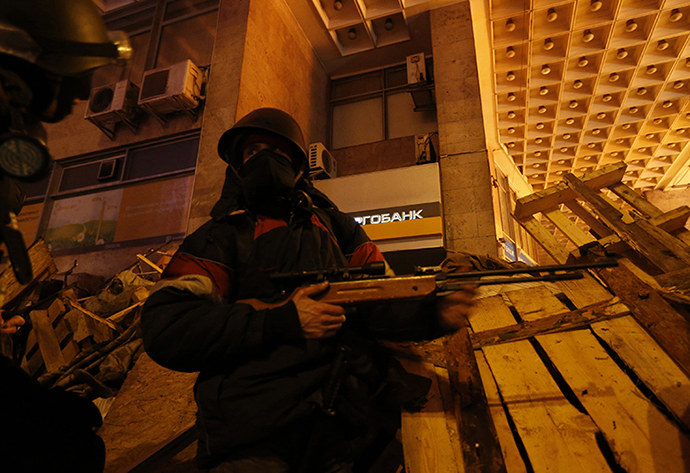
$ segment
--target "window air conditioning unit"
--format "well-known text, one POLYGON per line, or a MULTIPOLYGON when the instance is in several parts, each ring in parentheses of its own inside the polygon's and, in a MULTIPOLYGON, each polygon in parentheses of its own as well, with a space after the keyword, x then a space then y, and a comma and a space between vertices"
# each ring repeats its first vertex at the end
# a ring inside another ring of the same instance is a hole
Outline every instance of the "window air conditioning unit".
POLYGON ((137 102, 139 94, 139 87, 127 79, 92 89, 90 95, 85 113, 85 118, 94 124, 110 138, 114 140, 115 126, 118 122, 122 122, 136 134, 137 128, 136 120, 138 112, 137 102))
POLYGON ((193 111, 197 108, 202 99, 201 92, 203 81, 203 73, 190 59, 170 66, 145 72, 138 101, 139 106, 158 119, 164 124, 168 121, 164 118, 170 114, 181 111, 189 113, 195 121, 196 115, 193 111))
POLYGON ((330 153, 322 143, 314 143, 309 145, 309 161, 310 177, 313 179, 322 179, 335 178, 337 175, 337 163, 330 153))

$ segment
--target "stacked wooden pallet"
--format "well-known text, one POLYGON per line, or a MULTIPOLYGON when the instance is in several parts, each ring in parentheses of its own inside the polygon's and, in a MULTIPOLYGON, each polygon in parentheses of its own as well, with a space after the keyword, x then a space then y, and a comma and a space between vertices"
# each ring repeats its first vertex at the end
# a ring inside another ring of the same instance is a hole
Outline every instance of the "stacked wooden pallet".
POLYGON ((492 416, 490 422, 465 425, 455 398, 463 394, 452 390, 453 373, 448 371, 450 352, 440 342, 407 350, 426 362, 408 362, 407 367, 434 380, 429 402, 422 413, 404 414, 403 437, 407 472, 481 471, 486 472, 583 472, 678 472, 690 470, 690 326, 683 306, 690 283, 688 232, 683 228, 690 211, 686 206, 664 214, 619 182, 626 168, 621 163, 579 178, 569 175, 563 183, 519 200, 514 216, 559 263, 590 259, 595 254, 614 249, 621 255, 619 267, 599 270, 581 280, 482 288, 479 303, 471 318, 472 342, 486 401, 492 416), (540 212, 582 250, 571 254, 534 217, 540 212), (502 455, 492 453, 491 443, 478 443, 466 434, 474 429, 494 434, 502 455), (567 206, 592 229, 587 233, 561 213, 561 205, 567 206), (600 192, 606 187, 627 203, 625 211, 600 192))

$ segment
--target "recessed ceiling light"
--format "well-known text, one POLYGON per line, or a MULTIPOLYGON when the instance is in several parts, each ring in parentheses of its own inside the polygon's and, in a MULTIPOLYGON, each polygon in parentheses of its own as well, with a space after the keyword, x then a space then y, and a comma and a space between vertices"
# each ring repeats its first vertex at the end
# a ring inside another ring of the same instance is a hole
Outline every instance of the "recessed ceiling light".
POLYGON ((673 87, 674 89, 678 89, 683 88, 685 84, 683 81, 679 80, 674 82, 673 87))
POLYGON ((508 101, 512 101, 516 100, 516 95, 515 97, 514 93, 510 92, 511 93, 508 93, 507 99, 508 101))
POLYGON ((666 146, 670 148, 674 148, 676 147, 676 143, 670 143, 666 146))
POLYGON ((547 38, 544 42, 543 48, 546 50, 550 50, 554 48, 554 44, 551 38, 547 38))
POLYGON ((541 71, 542 74, 545 75, 549 74, 551 71, 550 67, 546 64, 542 66, 541 71))
POLYGON ((612 155, 610 156, 617 157, 619 154, 619 152, 615 151, 609 154, 612 155))
POLYGON ((506 56, 509 58, 515 57, 516 53, 513 47, 509 46, 506 50, 506 56))
POLYGON ((510 142, 507 144, 508 148, 514 148, 516 146, 515 142, 510 142))
POLYGON ((629 113, 631 114, 635 114, 640 110, 636 107, 634 106, 629 108, 629 113))
POLYGON ((592 41, 594 38, 594 34, 590 31, 592 30, 588 29, 584 31, 583 36, 583 42, 587 43, 592 41))
POLYGON ((626 123, 621 126, 622 129, 627 130, 632 127, 630 123, 626 123))
POLYGON ((338 11, 342 10, 343 6, 343 5, 342 1, 340 1, 336 0, 335 2, 334 0, 333 6, 334 10, 338 11))
POLYGON ((513 71, 509 71, 506 75, 506 80, 511 81, 513 81, 516 77, 515 73, 513 71))
POLYGON ((591 0, 590 7, 590 11, 595 12, 601 9, 603 4, 601 0, 591 0))
POLYGON ((606 113, 604 112, 599 112, 597 115, 597 119, 598 119, 602 120, 606 118, 606 113))
POLYGON ((650 133, 645 135, 645 138, 650 140, 654 138, 655 136, 656 135, 650 133))
POLYGON ((535 127, 537 128, 535 129, 539 129, 539 130, 544 128, 544 123, 540 122, 538 123, 537 123, 535 127))
POLYGON ((676 22, 683 18, 683 13, 679 11, 680 10, 676 8, 672 10, 670 16, 670 21, 672 22, 676 22))
POLYGON ((568 149, 567 147, 561 147, 560 150, 560 152, 565 153, 569 150, 568 149))
POLYGON ((542 166, 538 163, 536 163, 531 166, 534 168, 538 168, 542 166))
POLYGON ((646 94, 647 93, 647 89, 644 87, 639 87, 636 92, 638 96, 642 96, 646 94))
POLYGON ((568 125, 572 125, 574 122, 575 121, 574 118, 570 118, 572 117, 565 119, 565 123, 568 125))
POLYGON ((590 148, 595 148, 596 146, 596 144, 594 143, 590 143, 586 146, 590 148))
POLYGON ((616 140, 616 144, 622 144, 626 141, 624 139, 620 138, 616 140))
POLYGON ((601 130, 598 128, 594 128, 596 129, 593 129, 591 133, 593 134, 591 135, 597 135, 601 133, 601 130))
POLYGON ((580 80, 576 80, 573 84, 573 88, 578 89, 579 89, 584 85, 582 81, 580 80))
POLYGON ((562 136, 564 140, 567 140, 571 138, 571 135, 568 133, 564 133, 566 134, 562 134, 564 135, 562 136))
POLYGON ((620 78, 619 74, 614 72, 610 74, 609 79, 610 82, 615 82, 619 80, 620 78))
POLYGON ((669 108, 674 104, 671 101, 667 100, 663 102, 662 107, 665 108, 669 108))
POLYGON ((628 52, 623 48, 622 48, 618 50, 616 57, 621 60, 627 57, 628 56, 628 52))
POLYGON ((558 14, 555 10, 554 8, 550 8, 547 12, 547 20, 548 22, 552 22, 556 20, 558 18, 558 14))
POLYGON ((512 19, 508 19, 506 22, 506 26, 505 27, 507 31, 511 32, 515 30, 516 28, 516 26, 512 19))
POLYGON ((539 106, 538 108, 538 112, 539 114, 543 114, 547 112, 547 108, 544 106, 539 106))
POLYGON ((627 32, 631 32, 635 31, 638 27, 638 26, 634 19, 631 19, 626 22, 626 26, 625 29, 627 32))
POLYGON ((681 128, 680 128, 676 130, 676 133, 679 134, 683 134, 687 131, 685 129, 681 128))
POLYGON ((665 40, 659 40, 657 44, 656 49, 660 51, 666 50, 670 46, 668 42, 665 40))
POLYGON ((578 61, 578 66, 580 67, 584 67, 588 65, 589 61, 585 56, 582 56, 578 61))
POLYGON ((543 96, 548 94, 549 93, 549 89, 545 86, 542 86, 540 89, 539 94, 543 96))
POLYGON ((649 65, 646 70, 646 74, 650 75, 655 74, 658 70, 658 68, 654 65, 649 65))
POLYGON ((347 35, 350 40, 355 40, 357 37, 357 32, 355 28, 350 28, 348 31, 347 35))
POLYGON ((567 161, 560 159, 562 160, 558 160, 557 163, 561 165, 565 164, 566 162, 567 161))
POLYGON ((537 144, 541 144, 543 141, 544 140, 540 137, 539 137, 535 139, 535 143, 537 144))
POLYGON ((507 131, 509 135, 510 134, 514 134, 516 130, 515 129, 514 127, 509 127, 507 131))
POLYGON ((542 153, 541 151, 535 151, 534 154, 534 156, 539 157, 543 154, 542 153))
POLYGON ((515 118, 516 114, 514 111, 510 111, 507 113, 507 117, 510 119, 511 119, 515 118))
POLYGON ((664 121, 660 118, 655 118, 654 120, 653 118, 653 123, 657 125, 661 124, 664 121))
POLYGON ((641 153, 643 153, 647 151, 648 150, 644 147, 639 147, 637 151, 641 153))
POLYGON ((602 97, 602 101, 604 102, 608 102, 612 100, 612 96, 610 94, 606 94, 602 97))
POLYGON ((392 30, 394 27, 393 21, 392 18, 387 18, 384 23, 384 29, 388 31, 392 30))
POLYGON ((578 105, 579 105, 577 100, 571 100, 569 104, 569 108, 573 109, 578 107, 578 105))

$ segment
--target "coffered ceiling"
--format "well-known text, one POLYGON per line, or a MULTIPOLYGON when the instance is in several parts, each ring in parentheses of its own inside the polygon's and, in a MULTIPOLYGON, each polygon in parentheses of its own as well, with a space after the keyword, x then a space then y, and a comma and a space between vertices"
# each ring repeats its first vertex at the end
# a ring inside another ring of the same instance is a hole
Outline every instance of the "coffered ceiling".
POLYGON ((675 0, 577 0, 564 1, 543 0, 490 0, 490 14, 495 90, 496 117, 501 141, 518 167, 537 191, 561 180, 566 172, 581 174, 611 163, 625 161, 628 166, 623 182, 639 191, 665 188, 674 183, 677 174, 682 171, 688 158, 690 133, 690 43, 690 2, 675 0))

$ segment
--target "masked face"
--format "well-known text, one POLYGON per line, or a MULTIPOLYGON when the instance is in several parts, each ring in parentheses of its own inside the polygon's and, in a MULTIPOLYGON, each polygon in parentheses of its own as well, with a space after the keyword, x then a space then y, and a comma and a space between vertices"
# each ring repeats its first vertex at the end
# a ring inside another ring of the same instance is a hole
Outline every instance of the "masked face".
POLYGON ((290 159, 284 155, 265 147, 254 153, 245 161, 240 170, 242 192, 248 209, 254 212, 276 217, 282 217, 289 211, 290 205, 288 199, 296 183, 297 177, 290 159))

